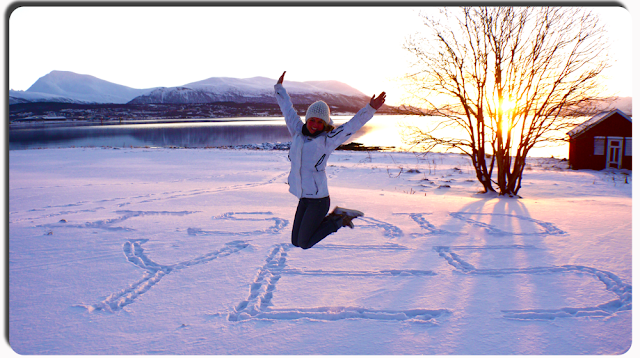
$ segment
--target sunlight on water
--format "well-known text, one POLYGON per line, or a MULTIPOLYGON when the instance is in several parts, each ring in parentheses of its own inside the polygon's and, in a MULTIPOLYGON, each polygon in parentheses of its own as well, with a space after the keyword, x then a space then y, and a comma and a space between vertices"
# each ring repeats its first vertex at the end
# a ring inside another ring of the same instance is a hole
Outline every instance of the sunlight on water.
MULTIPOLYGON (((416 126, 424 130, 434 125, 435 117, 416 117, 396 115, 392 116, 379 115, 374 117, 362 130, 363 134, 358 135, 352 140, 370 146, 393 146, 401 150, 412 150, 409 145, 404 144, 400 133, 403 126, 416 126)), ((541 157, 568 158, 569 150, 569 144, 567 142, 560 145, 550 144, 544 147, 534 148, 530 151, 529 156, 534 157, 541 157)), ((440 137, 464 138, 464 133, 460 130, 452 128, 445 128, 433 133, 440 137)), ((436 148, 435 151, 445 151, 441 148, 436 148)))
MULTIPOLYGON (((73 124, 58 126, 41 125, 37 127, 22 127, 10 128, 9 137, 10 150, 34 148, 84 146, 148 146, 209 147, 284 142, 292 140, 286 128, 283 117, 243 117, 239 118, 220 118, 197 121, 181 120, 160 120, 156 122, 141 124, 121 124, 77 126, 73 124)), ((419 150, 403 143, 401 132, 404 125, 414 125, 426 131, 436 123, 437 117, 421 117, 397 115, 376 115, 348 141, 361 143, 367 146, 394 147, 398 150, 419 150)), ((528 156, 564 158, 568 158, 568 143, 560 146, 552 146, 533 149, 528 156)), ((433 133, 440 137, 462 138, 462 131, 451 128, 445 128, 433 133)), ((340 125, 349 120, 352 116, 332 116, 336 126, 340 125)), ((435 148, 434 151, 444 151, 444 148, 435 148)))

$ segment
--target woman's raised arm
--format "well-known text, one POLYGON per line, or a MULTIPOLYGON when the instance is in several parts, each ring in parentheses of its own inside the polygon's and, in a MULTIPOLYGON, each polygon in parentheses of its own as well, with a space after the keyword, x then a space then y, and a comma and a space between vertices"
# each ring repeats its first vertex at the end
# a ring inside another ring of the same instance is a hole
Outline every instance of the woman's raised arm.
POLYGON ((370 106, 377 110, 384 104, 386 97, 386 93, 384 92, 382 92, 376 99, 375 94, 372 97, 370 101, 370 106))

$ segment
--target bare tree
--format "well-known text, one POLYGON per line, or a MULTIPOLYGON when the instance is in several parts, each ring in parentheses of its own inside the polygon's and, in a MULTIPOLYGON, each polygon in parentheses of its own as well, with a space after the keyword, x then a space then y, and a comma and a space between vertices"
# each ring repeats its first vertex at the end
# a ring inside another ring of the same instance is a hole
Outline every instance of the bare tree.
POLYGON ((527 155, 534 145, 566 140, 566 131, 597 110, 595 104, 600 98, 600 74, 608 65, 604 29, 599 25, 597 16, 584 8, 522 7, 466 7, 450 9, 443 9, 435 16, 422 15, 427 32, 407 38, 405 48, 415 55, 414 72, 406 76, 410 97, 405 100, 413 105, 401 107, 401 113, 429 116, 435 121, 429 131, 415 126, 406 127, 402 137, 406 143, 422 147, 428 151, 437 146, 460 150, 471 158, 478 180, 483 184, 485 192, 495 192, 494 183, 502 195, 516 196, 520 188, 527 155), (460 137, 437 137, 434 133, 443 126, 461 129, 465 134, 460 137))

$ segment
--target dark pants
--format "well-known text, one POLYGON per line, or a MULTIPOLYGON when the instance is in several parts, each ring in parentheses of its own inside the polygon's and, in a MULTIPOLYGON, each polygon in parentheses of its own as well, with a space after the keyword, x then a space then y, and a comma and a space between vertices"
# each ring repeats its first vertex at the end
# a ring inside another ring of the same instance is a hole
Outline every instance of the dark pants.
POLYGON ((330 197, 320 198, 321 199, 300 198, 293 224, 292 239, 292 244, 303 249, 308 249, 312 247, 330 234, 336 232, 342 225, 342 218, 338 216, 327 215, 330 205, 330 197))

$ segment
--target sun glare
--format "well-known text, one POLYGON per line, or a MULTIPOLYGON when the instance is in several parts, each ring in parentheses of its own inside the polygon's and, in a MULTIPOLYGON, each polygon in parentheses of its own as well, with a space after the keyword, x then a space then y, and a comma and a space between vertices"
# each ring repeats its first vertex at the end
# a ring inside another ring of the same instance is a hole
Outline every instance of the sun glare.
POLYGON ((515 101, 505 98, 502 102, 502 110, 504 114, 509 114, 514 108, 515 110, 516 105, 515 101))

